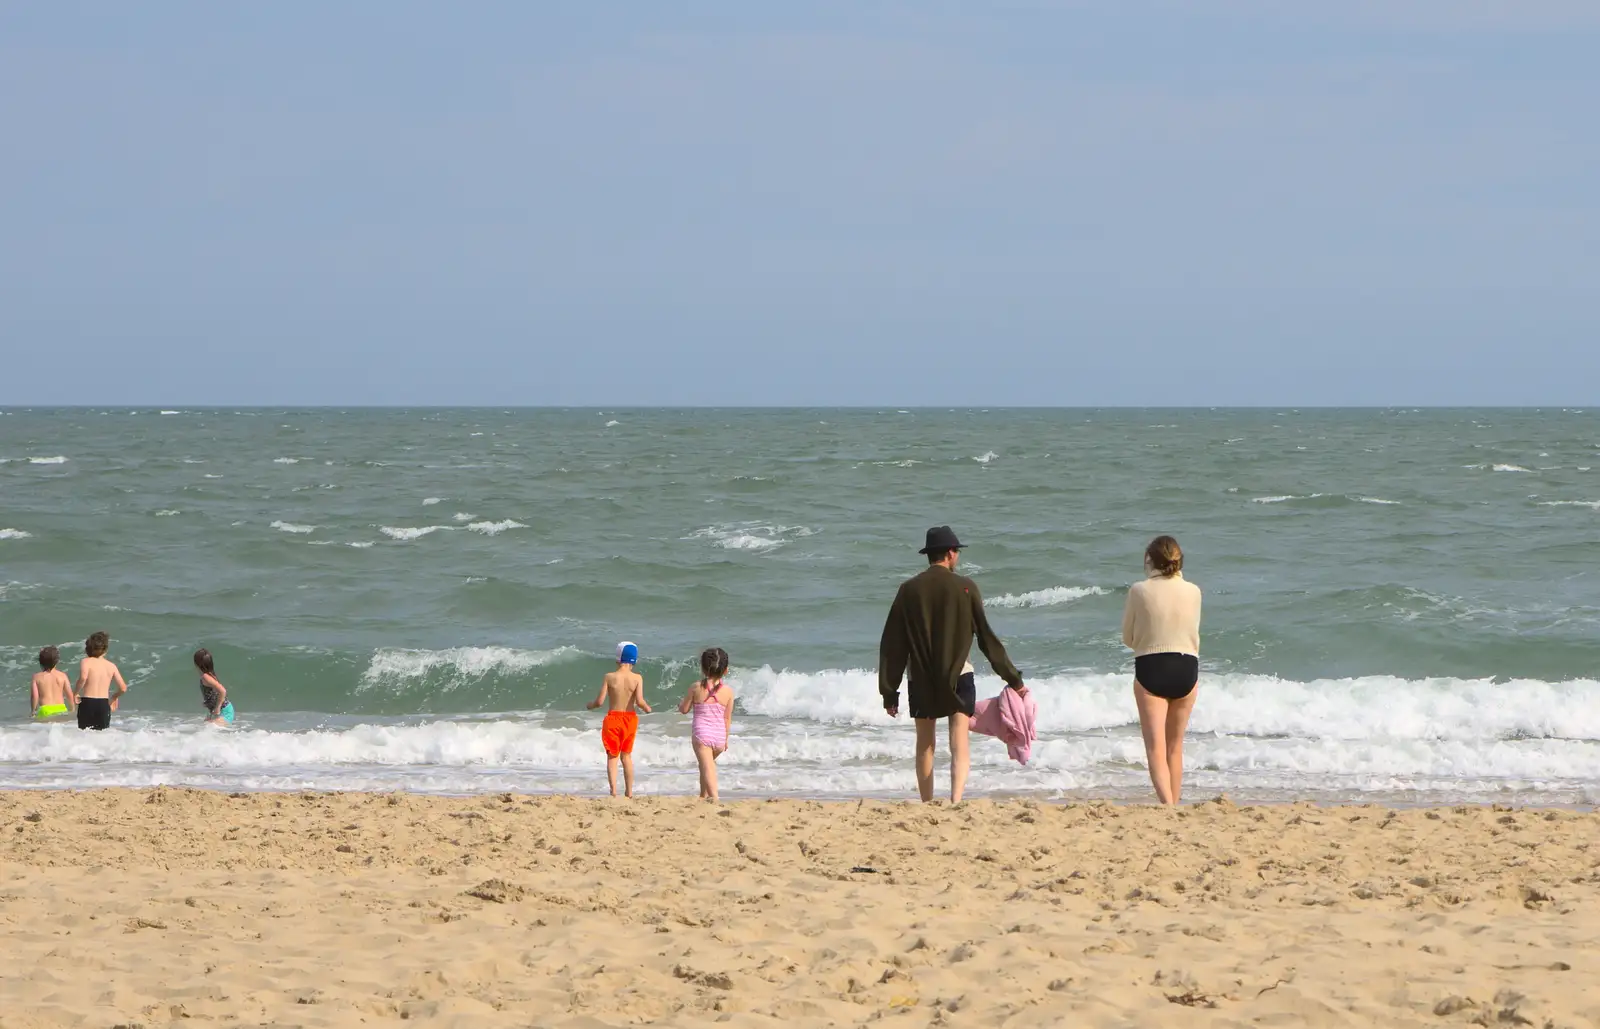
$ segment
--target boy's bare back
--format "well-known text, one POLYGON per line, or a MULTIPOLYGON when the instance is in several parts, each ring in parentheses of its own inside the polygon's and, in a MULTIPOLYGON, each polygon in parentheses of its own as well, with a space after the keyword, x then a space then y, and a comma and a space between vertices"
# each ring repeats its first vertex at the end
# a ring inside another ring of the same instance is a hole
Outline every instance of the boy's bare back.
MULTIPOLYGON (((643 702, 642 694, 643 678, 635 672, 619 669, 603 676, 603 689, 606 696, 608 712, 636 710, 643 702)), ((644 709, 649 712, 647 704, 644 709)))
POLYGON ((100 657, 84 657, 80 662, 77 690, 78 698, 96 698, 107 699, 111 696, 110 689, 113 682, 119 685, 119 694, 127 691, 127 686, 116 665, 106 658, 100 657))
POLYGON ((68 705, 68 697, 72 684, 65 674, 58 669, 34 673, 31 683, 38 696, 38 707, 68 705))

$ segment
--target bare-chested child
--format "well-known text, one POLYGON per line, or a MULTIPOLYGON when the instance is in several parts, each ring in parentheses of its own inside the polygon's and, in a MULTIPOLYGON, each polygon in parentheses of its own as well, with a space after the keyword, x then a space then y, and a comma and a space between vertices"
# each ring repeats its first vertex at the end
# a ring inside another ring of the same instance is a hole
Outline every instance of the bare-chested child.
POLYGON ((109 727, 111 713, 129 689, 116 665, 105 658, 110 642, 107 632, 99 631, 89 636, 85 643, 85 657, 81 660, 75 689, 78 727, 82 729, 104 730, 109 727), (116 693, 110 692, 113 684, 117 687, 116 693))
POLYGON ((55 719, 71 711, 73 701, 71 680, 56 667, 59 661, 59 649, 53 645, 41 649, 38 656, 41 671, 32 677, 31 694, 32 717, 40 721, 55 719))
POLYGON ((637 709, 650 714, 652 709, 643 696, 643 678, 634 671, 638 660, 638 647, 632 642, 623 642, 617 647, 617 669, 605 676, 598 696, 586 706, 591 710, 607 704, 607 712, 602 727, 602 742, 606 751, 608 778, 611 796, 617 795, 617 774, 619 759, 623 770, 626 797, 633 797, 634 777, 632 753, 638 726, 637 709))

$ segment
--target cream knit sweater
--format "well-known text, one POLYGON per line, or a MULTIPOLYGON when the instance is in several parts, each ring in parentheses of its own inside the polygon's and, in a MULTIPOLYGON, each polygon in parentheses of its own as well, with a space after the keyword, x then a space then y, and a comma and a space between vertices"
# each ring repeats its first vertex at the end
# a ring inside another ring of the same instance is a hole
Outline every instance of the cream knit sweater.
POLYGON ((1199 587, 1185 580, 1180 572, 1169 578, 1153 573, 1144 581, 1133 584, 1128 593, 1123 621, 1123 642, 1138 656, 1161 653, 1178 653, 1198 656, 1202 599, 1199 587))

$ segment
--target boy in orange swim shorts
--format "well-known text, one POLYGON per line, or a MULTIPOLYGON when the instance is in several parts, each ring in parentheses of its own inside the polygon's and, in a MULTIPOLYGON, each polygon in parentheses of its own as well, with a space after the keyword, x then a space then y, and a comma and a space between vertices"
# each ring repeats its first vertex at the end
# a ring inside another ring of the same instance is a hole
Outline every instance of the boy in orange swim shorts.
POLYGON ((617 647, 617 669, 605 676, 598 696, 586 706, 591 710, 607 704, 607 712, 601 730, 602 742, 606 750, 608 778, 611 796, 617 795, 617 771, 620 759, 625 781, 625 796, 633 797, 634 775, 632 752, 638 725, 637 709, 651 714, 652 709, 643 697, 643 679, 635 670, 638 659, 638 647, 632 642, 623 642, 617 647))

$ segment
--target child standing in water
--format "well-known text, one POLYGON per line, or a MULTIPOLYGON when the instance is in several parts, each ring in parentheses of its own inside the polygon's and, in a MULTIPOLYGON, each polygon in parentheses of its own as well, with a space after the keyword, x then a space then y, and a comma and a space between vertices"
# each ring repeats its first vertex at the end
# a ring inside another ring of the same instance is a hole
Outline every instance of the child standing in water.
POLYGON ((586 706, 590 711, 606 704, 608 709, 601 730, 602 740, 607 756, 607 770, 611 796, 617 796, 617 771, 620 759, 625 781, 625 797, 633 797, 634 777, 632 753, 638 726, 637 708, 651 714, 652 709, 643 696, 643 679, 634 671, 639 657, 637 645, 631 642, 622 642, 617 649, 617 669, 604 677, 600 694, 586 706))
POLYGON ((54 646, 47 646, 39 651, 38 658, 41 670, 32 677, 31 695, 32 717, 39 721, 49 720, 68 713, 71 709, 72 701, 71 681, 57 667, 59 660, 59 649, 54 646))
POLYGON ((109 647, 109 634, 99 630, 85 640, 85 657, 81 659, 78 678, 74 688, 77 708, 77 723, 79 729, 103 730, 109 728, 111 716, 122 696, 128 692, 128 687, 117 666, 104 657, 109 647), (110 693, 113 683, 118 687, 116 694, 110 693))
POLYGON ((699 766, 700 794, 701 799, 719 800, 715 760, 728 748, 734 701, 733 691, 722 682, 729 668, 729 656, 723 649, 714 647, 704 651, 701 656, 703 679, 692 686, 679 705, 679 713, 692 714, 692 748, 699 766))
POLYGON ((227 699, 227 689, 216 677, 213 657, 208 649, 202 648, 193 653, 193 661, 200 674, 199 685, 203 704, 207 711, 207 724, 223 726, 231 725, 234 720, 234 707, 227 699))

